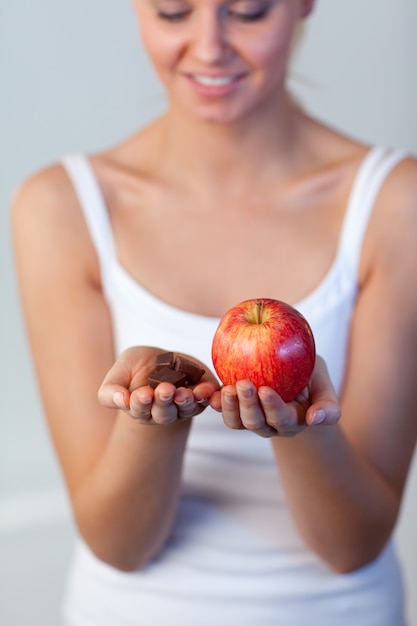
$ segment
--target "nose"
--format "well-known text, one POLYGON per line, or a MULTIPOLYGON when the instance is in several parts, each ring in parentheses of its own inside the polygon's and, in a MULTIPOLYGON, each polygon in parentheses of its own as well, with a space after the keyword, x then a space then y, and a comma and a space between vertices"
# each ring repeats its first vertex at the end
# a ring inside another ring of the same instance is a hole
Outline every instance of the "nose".
POLYGON ((200 12, 193 35, 193 49, 195 57, 198 61, 207 65, 219 63, 225 59, 230 54, 230 45, 227 35, 227 29, 221 15, 212 10, 204 12, 200 12))

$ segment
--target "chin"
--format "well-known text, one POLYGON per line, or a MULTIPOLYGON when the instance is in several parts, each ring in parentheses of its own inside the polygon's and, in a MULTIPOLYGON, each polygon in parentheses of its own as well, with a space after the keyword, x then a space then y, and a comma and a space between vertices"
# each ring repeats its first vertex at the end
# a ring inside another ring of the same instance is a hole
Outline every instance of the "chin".
POLYGON ((195 99, 183 98, 177 100, 176 108, 181 110, 185 116, 194 121, 214 125, 240 125, 255 122, 255 123, 264 122, 266 118, 270 118, 275 117, 279 104, 277 94, 265 94, 264 98, 255 98, 245 97, 241 94, 238 98, 226 98, 204 102, 196 102, 195 99))
POLYGON ((216 103, 211 103, 207 106, 192 106, 182 107, 186 116, 198 123, 199 122, 212 125, 225 126, 239 125, 249 121, 254 118, 254 114, 256 114, 256 108, 244 108, 240 106, 228 105, 224 103, 220 104, 216 103))

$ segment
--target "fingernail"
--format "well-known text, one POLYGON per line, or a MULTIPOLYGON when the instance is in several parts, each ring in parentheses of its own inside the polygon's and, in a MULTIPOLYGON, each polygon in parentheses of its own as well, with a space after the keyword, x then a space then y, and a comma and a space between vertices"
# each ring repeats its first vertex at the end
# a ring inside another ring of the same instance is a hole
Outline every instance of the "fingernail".
POLYGON ((189 405, 190 403, 190 399, 188 398, 181 399, 181 398, 179 399, 175 399, 175 403, 179 406, 183 407, 189 405))
POLYGON ((325 420, 326 416, 326 412, 322 409, 317 409, 313 414, 313 415, 311 423, 313 425, 317 425, 321 423, 325 420))
POLYGON ((224 397, 225 401, 229 404, 234 404, 236 401, 236 397, 234 394, 225 392, 224 397))
POLYGON ((152 402, 153 401, 151 397, 147 396, 144 397, 140 394, 139 393, 137 398, 141 404, 146 405, 150 405, 152 402))
POLYGON ((115 405, 119 408, 125 408, 124 397, 122 392, 118 391, 113 394, 113 401, 115 405))
POLYGON ((270 392, 263 389, 259 391, 258 394, 262 402, 267 403, 268 403, 272 402, 272 398, 273 398, 272 394, 270 392))
POLYGON ((252 397, 253 393, 253 391, 252 387, 244 385, 237 385, 237 389, 240 395, 244 397, 244 398, 248 398, 252 397))

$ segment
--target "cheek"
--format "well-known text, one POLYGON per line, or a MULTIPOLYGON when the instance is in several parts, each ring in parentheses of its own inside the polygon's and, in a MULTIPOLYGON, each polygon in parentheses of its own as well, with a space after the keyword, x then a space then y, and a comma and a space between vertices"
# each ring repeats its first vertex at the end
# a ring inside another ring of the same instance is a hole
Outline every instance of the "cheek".
POLYGON ((258 32, 257 37, 253 39, 252 52, 260 64, 275 63, 277 69, 287 62, 291 52, 295 36, 298 28, 299 20, 296 9, 296 3, 283 3, 277 7, 272 20, 263 30, 263 32, 258 32))
POLYGON ((251 48, 251 55, 254 65, 259 67, 269 74, 282 74, 282 72, 286 67, 289 54, 289 47, 288 43, 283 41, 279 42, 273 37, 267 37, 257 41, 251 48))
POLYGON ((167 70, 175 64, 181 53, 181 40, 179 36, 171 32, 167 32, 159 23, 156 24, 154 19, 151 24, 146 20, 140 21, 140 35, 143 46, 149 58, 158 74, 163 74, 165 69, 167 70))
POLYGON ((291 23, 278 29, 267 29, 263 36, 258 36, 254 39, 250 48, 250 52, 253 62, 268 71, 274 74, 281 74, 286 67, 292 50, 294 29, 291 23))

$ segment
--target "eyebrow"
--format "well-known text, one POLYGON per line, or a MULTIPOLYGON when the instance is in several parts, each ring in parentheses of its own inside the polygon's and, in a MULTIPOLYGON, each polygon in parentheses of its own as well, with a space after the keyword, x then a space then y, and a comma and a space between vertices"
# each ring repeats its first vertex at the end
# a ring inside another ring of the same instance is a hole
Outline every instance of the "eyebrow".
POLYGON ((168 5, 173 4, 171 5, 176 5, 180 3, 187 4, 189 0, 147 0, 147 3, 155 8, 162 4, 164 5, 168 5))

